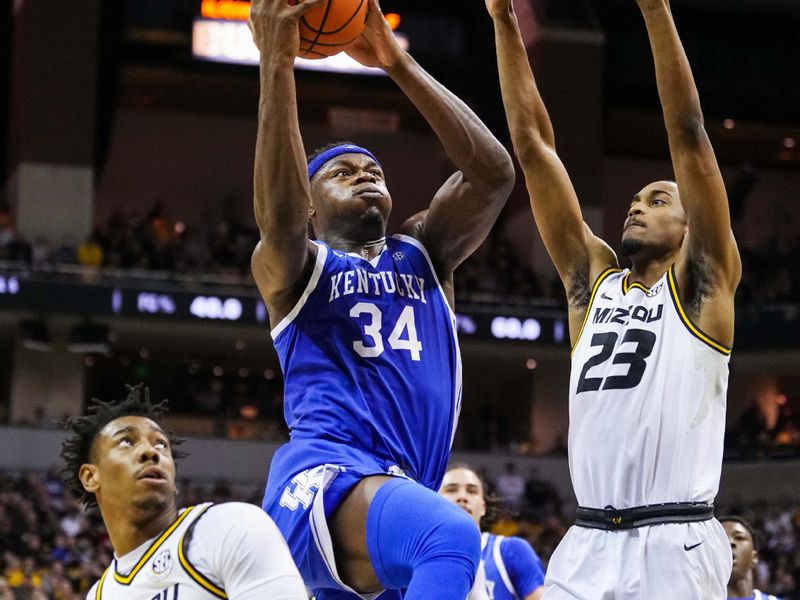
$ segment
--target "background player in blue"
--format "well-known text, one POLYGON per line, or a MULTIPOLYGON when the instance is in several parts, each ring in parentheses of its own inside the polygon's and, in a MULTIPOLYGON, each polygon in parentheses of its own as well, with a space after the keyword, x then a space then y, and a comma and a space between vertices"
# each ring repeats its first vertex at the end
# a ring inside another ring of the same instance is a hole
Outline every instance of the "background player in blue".
MULTIPOLYGON (((254 182, 254 209, 262 237, 252 256, 252 272, 267 307, 285 379, 285 414, 292 440, 277 452, 271 465, 263 506, 282 530, 306 583, 318 598, 373 597, 384 589, 407 589, 406 599, 465 600, 479 562, 479 535, 465 514, 435 493, 445 470, 460 405, 460 363, 453 311, 453 270, 483 242, 512 189, 514 176, 509 154, 467 106, 432 78, 398 45, 375 0, 370 0, 365 32, 347 51, 363 64, 384 69, 432 126, 457 170, 436 193, 428 209, 405 222, 399 236, 384 237, 392 202, 379 161, 366 149, 346 144, 326 148, 306 162, 298 121, 293 62, 299 48, 298 19, 320 0, 290 6, 285 0, 258 0, 251 5, 250 26, 261 55, 261 88, 254 182), (317 241, 307 239, 310 220, 317 241)), ((398 597, 399 591, 381 597, 398 597)))
MULTIPOLYGON (((543 594, 544 571, 540 561, 531 545, 522 538, 498 536, 487 532, 482 534, 481 545, 482 549, 481 556, 487 584, 487 589, 490 600, 538 600, 543 594)), ((482 518, 487 514, 487 504, 484 485, 479 475, 470 467, 463 465, 453 465, 446 473, 439 493, 464 509, 480 529, 482 518)))
POLYGON ((751 525, 740 517, 728 516, 719 518, 727 534, 730 541, 733 557, 733 566, 731 576, 727 588, 727 600, 781 600, 774 596, 763 593, 754 588, 753 577, 753 571, 759 560, 757 538, 751 525))

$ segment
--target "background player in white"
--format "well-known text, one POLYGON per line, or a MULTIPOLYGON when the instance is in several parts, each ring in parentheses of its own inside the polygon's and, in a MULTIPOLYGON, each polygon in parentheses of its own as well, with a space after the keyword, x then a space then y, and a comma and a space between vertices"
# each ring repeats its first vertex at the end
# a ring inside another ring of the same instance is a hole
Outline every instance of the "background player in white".
MULTIPOLYGON (((268 309, 273 338, 285 377, 284 411, 292 438, 273 457, 263 505, 284 534, 305 581, 318 598, 351 598, 406 588, 406 599, 463 600, 471 587, 479 560, 479 534, 462 512, 436 494, 447 460, 460 404, 460 361, 454 325, 453 270, 484 241, 514 185, 513 165, 507 152, 470 108, 423 70, 398 44, 376 0, 370 0, 365 33, 346 51, 362 64, 383 69, 427 120, 456 169, 433 196, 429 208, 405 221, 398 235, 385 237, 392 201, 379 160, 367 150, 347 143, 324 149, 307 164, 299 126, 293 65, 299 46, 298 19, 319 0, 291 6, 284 0, 257 0, 251 7, 250 24, 260 54, 261 92, 254 178, 254 209, 261 236, 252 258, 252 273, 268 309), (308 240, 309 221, 317 239, 308 240)), ((381 597, 398 597, 394 591, 381 597)))
MULTIPOLYGON (((545 591, 542 585, 544 577, 543 569, 538 557, 528 542, 522 538, 498 536, 486 532, 482 533, 482 554, 481 569, 486 582, 489 600, 539 600, 545 591)), ((473 519, 480 531, 482 518, 487 515, 487 503, 485 487, 481 478, 472 468, 462 464, 455 464, 448 468, 440 489, 442 495, 462 508, 473 519)))
POLYGON ((179 510, 176 505, 175 458, 181 456, 172 446, 180 442, 161 428, 158 422, 166 407, 166 402, 151 404, 147 389, 139 386, 130 389, 127 398, 117 403, 91 402, 87 415, 69 420, 66 424, 73 434, 63 444, 64 474, 67 485, 87 507, 98 506, 114 550, 114 561, 87 595, 87 600, 202 600, 224 598, 235 600, 307 600, 307 593, 284 540, 274 523, 258 506, 242 503, 204 504, 179 510))
POLYGON ((718 489, 724 432, 728 358, 734 330, 734 293, 740 279, 741 263, 732 233, 725 188, 704 124, 696 87, 674 23, 668 0, 637 0, 649 34, 676 182, 662 181, 648 185, 632 198, 625 223, 621 251, 631 260, 631 271, 620 272, 614 252, 584 224, 577 196, 556 151, 553 130, 530 68, 511 0, 485 0, 495 26, 501 88, 514 147, 525 175, 536 224, 567 292, 573 363, 570 391, 570 469, 579 505, 577 527, 572 527, 548 564, 545 599, 723 598, 731 563, 723 530, 713 518, 712 501, 718 489))
POLYGON ((773 595, 765 594, 754 588, 753 577, 753 571, 759 561, 758 546, 757 540, 752 526, 742 518, 734 516, 728 516, 719 518, 729 538, 733 557, 733 565, 731 575, 727 587, 727 600, 781 600, 773 595))

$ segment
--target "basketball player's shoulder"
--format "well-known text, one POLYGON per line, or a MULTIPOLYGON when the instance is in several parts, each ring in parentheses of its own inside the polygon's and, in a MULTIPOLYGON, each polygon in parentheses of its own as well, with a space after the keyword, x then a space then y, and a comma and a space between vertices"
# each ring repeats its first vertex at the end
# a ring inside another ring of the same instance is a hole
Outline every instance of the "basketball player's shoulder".
POLYGON ((504 560, 515 563, 529 563, 531 562, 538 563, 539 559, 535 551, 529 542, 521 537, 512 536, 503 538, 500 550, 504 560))
POLYGON ((261 508, 249 503, 239 502, 226 502, 224 503, 210 505, 198 520, 196 527, 197 536, 208 532, 212 535, 219 531, 225 531, 247 536, 260 532, 267 532, 278 531, 272 520, 261 508))
POLYGON ((86 596, 86 600, 95 600, 98 586, 99 585, 99 581, 95 582, 93 586, 88 591, 86 596))
POLYGON ((242 560, 262 554, 266 551, 282 548, 285 544, 282 535, 273 521, 261 508, 251 504, 239 502, 228 502, 209 506, 192 524, 194 530, 188 550, 188 560, 210 573, 219 573, 232 556, 242 560))

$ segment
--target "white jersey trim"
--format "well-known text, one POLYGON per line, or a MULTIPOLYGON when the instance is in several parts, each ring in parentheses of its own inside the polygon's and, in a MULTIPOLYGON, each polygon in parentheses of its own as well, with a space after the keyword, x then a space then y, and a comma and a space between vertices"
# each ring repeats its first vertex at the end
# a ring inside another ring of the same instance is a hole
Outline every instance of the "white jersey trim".
POLYGON ((396 234, 391 237, 412 245, 421 251, 427 261, 435 282, 450 313, 455 318, 455 313, 450 305, 449 301, 446 296, 440 282, 436 271, 427 250, 419 240, 410 236, 402 234, 396 234))
POLYGON ((495 565, 502 580, 507 589, 513 594, 515 600, 519 600, 519 596, 516 591, 505 567, 503 559, 500 550, 501 543, 505 536, 496 536, 493 548, 493 557, 495 565))
POLYGON ((365 600, 373 600, 381 595, 385 590, 373 593, 360 594, 343 582, 338 573, 333 547, 332 539, 325 514, 324 503, 324 494, 332 482, 344 468, 334 464, 324 464, 323 479, 313 500, 309 517, 309 524, 314 542, 330 574, 343 590, 351 593, 365 600))
POLYGON ((733 347, 722 344, 707 334, 695 324, 685 311, 683 305, 677 283, 677 278, 675 272, 675 265, 673 264, 668 271, 667 276, 670 294, 673 304, 680 319, 693 336, 708 346, 725 356, 730 356, 733 347))
POLYGON ((590 316, 592 306, 597 293, 603 282, 610 276, 623 271, 617 267, 609 267, 600 274, 593 285, 592 290, 581 327, 571 349, 571 356, 573 355, 578 346, 587 323, 590 316))
POLYGON ((452 449, 459 419, 460 417, 462 393, 462 381, 463 373, 459 342, 458 342, 457 319, 456 315, 447 298, 442 287, 435 269, 427 250, 421 242, 415 238, 402 234, 396 234, 391 237, 412 245, 421 251, 427 262, 437 287, 447 308, 451 318, 451 326, 453 334, 457 364, 455 373, 456 381, 454 397, 453 401, 454 407, 454 415, 451 427, 449 447, 452 449))
POLYGON ((292 323, 306 303, 311 294, 315 289, 321 276, 327 258, 328 250, 324 245, 312 240, 318 249, 314 268, 308 283, 302 295, 293 308, 270 333, 273 341, 292 323))
POLYGON ((483 552, 485 549, 487 545, 489 538, 490 534, 487 532, 483 532, 481 535, 481 551, 483 552))

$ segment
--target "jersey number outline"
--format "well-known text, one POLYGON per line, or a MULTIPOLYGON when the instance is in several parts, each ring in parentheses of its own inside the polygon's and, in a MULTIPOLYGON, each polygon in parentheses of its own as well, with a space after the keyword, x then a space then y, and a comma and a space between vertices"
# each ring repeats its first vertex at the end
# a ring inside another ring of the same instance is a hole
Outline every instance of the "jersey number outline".
POLYGON ((588 359, 581 372, 578 383, 576 394, 588 391, 609 390, 633 389, 641 382, 647 365, 646 360, 652 353, 656 340, 656 334, 651 331, 642 329, 628 329, 621 340, 620 346, 628 342, 636 344, 636 348, 630 352, 617 352, 613 360, 613 364, 628 364, 629 368, 626 374, 610 376, 604 379, 600 377, 587 377, 590 369, 607 361, 613 353, 619 335, 613 332, 597 333, 592 337, 591 346, 601 346, 600 352, 588 359))
POLYGON ((151 598, 151 600, 169 600, 168 593, 171 589, 173 593, 172 600, 178 600, 179 587, 179 583, 176 583, 173 587, 164 589, 160 592, 151 598))
MULTIPOLYGON (((353 342, 353 348, 358 355, 365 358, 374 358, 379 356, 385 351, 384 342, 381 331, 383 316, 377 305, 369 302, 358 302, 350 309, 349 317, 356 319, 367 314, 370 318, 368 323, 363 326, 363 334, 372 341, 372 345, 368 346, 363 340, 357 340, 353 342)), ((390 347, 394 350, 404 350, 409 351, 413 361, 421 361, 422 344, 418 339, 413 305, 406 305, 401 313, 387 340, 390 347), (401 337, 405 331, 405 340, 401 337)))

